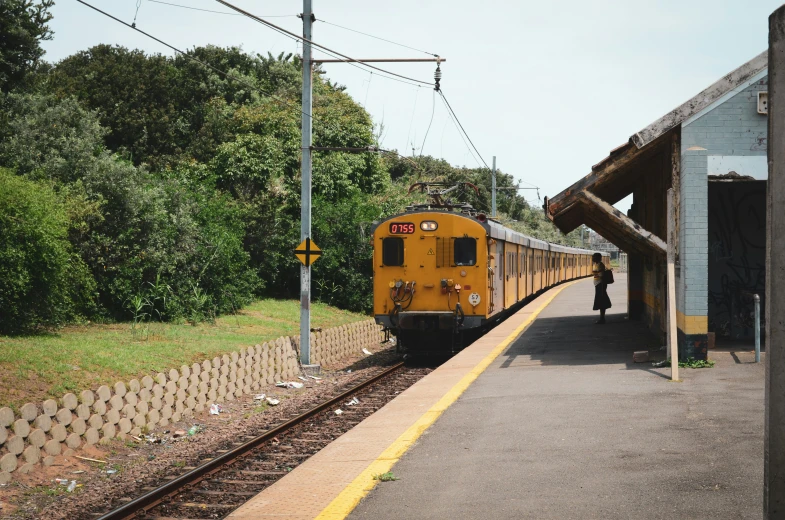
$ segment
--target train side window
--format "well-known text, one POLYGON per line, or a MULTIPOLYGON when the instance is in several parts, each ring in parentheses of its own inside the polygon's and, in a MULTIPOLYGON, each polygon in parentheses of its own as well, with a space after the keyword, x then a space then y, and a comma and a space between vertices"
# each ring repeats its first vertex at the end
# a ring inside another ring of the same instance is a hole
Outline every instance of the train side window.
POLYGON ((475 238, 467 237, 457 238, 454 241, 454 264, 457 266, 472 266, 476 264, 477 256, 477 243, 475 238))
POLYGON ((388 237, 383 239, 382 256, 382 263, 386 266, 403 266, 404 258, 404 243, 403 238, 397 237, 388 237))

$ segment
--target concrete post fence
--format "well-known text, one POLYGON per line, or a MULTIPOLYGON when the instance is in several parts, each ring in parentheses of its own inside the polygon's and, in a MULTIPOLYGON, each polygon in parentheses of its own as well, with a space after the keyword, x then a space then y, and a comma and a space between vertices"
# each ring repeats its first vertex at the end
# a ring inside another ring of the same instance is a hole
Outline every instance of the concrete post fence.
MULTIPOLYGON (((281 337, 276 340, 253 346, 199 363, 195 363, 126 382, 120 381, 111 386, 103 385, 95 389, 66 394, 60 399, 48 399, 41 404, 27 403, 16 413, 8 407, 0 407, 0 483, 7 483, 17 474, 29 473, 38 465, 52 466, 59 455, 69 456, 82 447, 140 435, 144 433, 205 411, 214 403, 230 401, 245 395, 258 392, 263 386, 294 379, 300 374, 298 345, 299 337, 281 337)), ((311 358, 313 363, 330 366, 361 353, 363 348, 375 348, 384 340, 383 330, 370 319, 311 333, 311 358)))

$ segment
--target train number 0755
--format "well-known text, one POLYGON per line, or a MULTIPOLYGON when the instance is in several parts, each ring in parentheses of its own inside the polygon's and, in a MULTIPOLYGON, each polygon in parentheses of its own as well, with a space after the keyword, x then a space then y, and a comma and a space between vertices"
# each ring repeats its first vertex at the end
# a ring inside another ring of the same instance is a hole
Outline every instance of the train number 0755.
POLYGON ((390 224, 390 234, 413 234, 415 231, 415 225, 412 223, 402 223, 396 222, 390 224))

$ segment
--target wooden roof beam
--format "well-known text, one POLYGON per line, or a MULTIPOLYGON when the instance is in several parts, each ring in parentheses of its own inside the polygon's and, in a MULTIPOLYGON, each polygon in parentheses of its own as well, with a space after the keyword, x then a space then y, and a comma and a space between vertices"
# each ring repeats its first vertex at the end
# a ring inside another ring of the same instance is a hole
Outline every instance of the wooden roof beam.
POLYGON ((665 242, 653 233, 647 230, 623 213, 592 193, 584 190, 575 195, 582 205, 584 220, 592 222, 591 227, 625 251, 665 256, 667 249, 665 242))
POLYGON ((598 169, 593 169, 593 171, 581 179, 552 198, 546 200, 545 214, 552 220, 575 201, 575 197, 595 184, 600 180, 611 176, 645 152, 632 145, 628 145, 621 150, 618 154, 610 156, 600 164, 598 169))

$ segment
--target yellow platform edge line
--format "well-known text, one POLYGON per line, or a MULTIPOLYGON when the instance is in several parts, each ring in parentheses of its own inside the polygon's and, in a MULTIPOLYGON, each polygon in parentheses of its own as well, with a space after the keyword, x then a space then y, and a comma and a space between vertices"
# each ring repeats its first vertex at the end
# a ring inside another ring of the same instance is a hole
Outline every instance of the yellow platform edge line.
POLYGON ((551 295, 520 325, 494 349, 400 436, 338 495, 315 519, 320 520, 342 520, 348 516, 377 483, 372 476, 388 472, 421 435, 426 430, 435 423, 439 416, 461 396, 465 391, 512 342, 516 340, 537 317, 555 298, 562 290, 580 281, 576 280, 557 287, 551 295))

